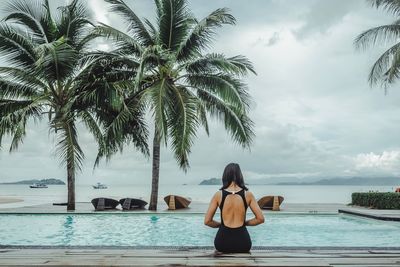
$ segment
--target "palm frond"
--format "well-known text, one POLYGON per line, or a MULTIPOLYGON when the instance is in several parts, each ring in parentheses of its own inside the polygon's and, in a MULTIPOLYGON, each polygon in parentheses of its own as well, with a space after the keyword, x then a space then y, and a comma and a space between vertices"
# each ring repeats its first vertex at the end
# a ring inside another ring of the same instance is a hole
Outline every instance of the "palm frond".
POLYGON ((64 38, 62 38, 49 44, 44 44, 40 45, 39 49, 39 53, 41 56, 36 63, 38 69, 41 69, 40 76, 49 81, 53 82, 58 81, 58 82, 63 81, 70 75, 72 74, 74 70, 79 59, 79 53, 74 48, 67 44, 64 38))
POLYGON ((66 6, 60 7, 61 17, 57 25, 56 25, 59 37, 63 36, 67 39, 67 43, 73 46, 77 46, 79 43, 81 47, 83 43, 82 42, 89 30, 89 27, 94 25, 90 20, 91 16, 87 8, 83 3, 78 0, 73 0, 70 4, 66 6))
POLYGON ((16 28, 12 27, 5 23, 0 23, 0 55, 5 58, 8 62, 14 66, 19 67, 32 67, 36 60, 36 56, 34 47, 31 39, 16 28))
MULTIPOLYGON (((158 46, 150 46, 145 49, 141 55, 139 65, 137 69, 137 74, 135 79, 137 84, 135 85, 140 86, 144 80, 144 77, 149 69, 158 72, 158 71, 153 69, 161 66, 165 63, 168 62, 170 54, 166 52, 163 48, 157 45, 158 46)), ((157 77, 157 79, 155 80, 163 79, 163 77, 157 77)))
POLYGON ((362 33, 356 38, 354 42, 357 49, 365 49, 376 44, 381 43, 385 44, 394 41, 398 40, 400 36, 400 24, 388 24, 390 25, 385 25, 372 28, 362 33))
MULTIPOLYGON (((152 40, 153 40, 157 40, 158 38, 158 34, 157 30, 153 24, 147 19, 145 17, 144 22, 146 26, 147 24, 148 30, 150 35, 152 40)), ((155 42, 153 41, 153 45, 155 42)))
POLYGON ((41 97, 33 100, 22 100, 0 99, 0 116, 1 114, 0 120, 5 119, 10 122, 17 124, 20 119, 21 115, 27 115, 32 116, 38 118, 42 115, 41 113, 43 110, 42 101, 41 97))
POLYGON ((49 3, 49 0, 44 0, 42 5, 44 9, 41 15, 40 24, 41 24, 44 31, 45 37, 47 42, 51 42, 52 40, 57 39, 60 37, 58 28, 57 27, 56 23, 53 18, 51 10, 49 3))
POLYGON ((154 0, 154 1, 156 8, 156 18, 158 21, 158 23, 160 19, 161 19, 163 11, 162 10, 162 0, 154 0))
MULTIPOLYGON (((29 86, 33 88, 34 87, 40 90, 39 88, 45 88, 47 84, 43 83, 40 79, 39 80, 36 74, 30 70, 20 69, 21 68, 7 67, 0 67, 0 79, 13 84, 20 84, 23 86, 29 86)), ((1 85, 0 88, 2 88, 1 85)))
POLYGON ((214 38, 216 29, 225 25, 234 25, 236 22, 235 18, 230 14, 228 9, 222 8, 214 11, 195 25, 185 40, 182 40, 179 48, 177 53, 177 57, 178 61, 184 62, 196 56, 200 55, 203 50, 209 47, 214 38))
POLYGON ((189 85, 195 88, 199 88, 210 91, 214 94, 217 95, 227 103, 235 106, 239 109, 247 110, 251 103, 251 99, 248 93, 247 86, 240 80, 230 75, 222 74, 190 74, 184 77, 189 85))
POLYGON ((29 2, 25 0, 12 0, 14 1, 9 1, 5 9, 6 14, 5 21, 15 22, 30 30, 35 36, 37 41, 40 43, 48 42, 47 34, 42 24, 43 14, 48 12, 44 12, 44 5, 42 5, 41 1, 37 1, 29 2))
POLYGON ((164 143, 167 144, 168 130, 168 124, 166 112, 165 108, 166 106, 165 101, 168 100, 167 96, 167 92, 169 87, 167 79, 162 79, 151 86, 144 94, 149 95, 151 103, 151 107, 153 112, 153 116, 155 121, 155 126, 159 134, 161 139, 164 139, 164 143))
POLYGON ((189 31, 190 23, 194 21, 194 18, 187 6, 186 0, 161 0, 160 3, 161 12, 161 16, 159 19, 159 40, 160 44, 166 49, 172 51, 177 51, 181 44, 185 39, 189 31))
POLYGON ((56 130, 58 142, 57 143, 57 153, 60 158, 62 164, 74 172, 77 170, 81 170, 84 158, 84 155, 78 141, 78 137, 76 128, 73 118, 68 118, 67 115, 63 115, 61 120, 53 120, 52 127, 56 130))
POLYGON ((190 73, 200 73, 221 72, 229 74, 242 76, 247 75, 249 71, 256 75, 256 73, 252 64, 246 57, 242 56, 236 56, 227 58, 225 55, 212 53, 204 56, 188 63, 184 64, 186 71, 190 73))
POLYGON ((108 161, 112 155, 119 151, 122 151, 124 146, 132 143, 135 148, 142 152, 145 156, 149 156, 148 139, 148 133, 147 126, 144 119, 144 106, 139 103, 140 98, 132 98, 121 104, 119 109, 112 109, 110 108, 97 113, 105 127, 104 138, 106 146, 100 148, 95 163, 96 167, 104 156, 108 161))
POLYGON ((12 135, 12 140, 10 148, 10 152, 16 150, 19 144, 21 143, 26 132, 25 129, 27 121, 31 118, 36 119, 40 119, 43 110, 41 104, 40 99, 32 100, 5 100, 1 99, 0 102, 0 145, 3 136, 7 134, 12 135))
POLYGON ((138 56, 140 56, 143 50, 142 45, 134 38, 125 33, 105 24, 101 23, 95 27, 91 33, 94 38, 100 37, 104 37, 112 40, 115 44, 115 45, 126 53, 129 53, 138 56))
POLYGON ((97 143, 99 148, 97 149, 100 151, 106 151, 108 147, 101 128, 101 123, 96 120, 92 115, 91 113, 85 110, 86 111, 79 112, 78 116, 80 117, 88 130, 93 136, 95 139, 97 143))
POLYGON ((397 43, 390 48, 381 55, 377 61, 376 61, 371 69, 369 76, 369 81, 371 85, 374 85, 381 81, 383 85, 386 85, 394 82, 397 77, 399 73, 400 61, 400 43, 397 43))
POLYGON ((1 99, 5 99, 9 98, 12 99, 16 98, 21 99, 21 98, 30 99, 39 96, 39 92, 38 92, 37 88, 34 87, 30 85, 27 85, 11 81, 7 79, 1 79, 0 77, 0 97, 1 99))
POLYGON ((27 119, 26 117, 22 117, 20 121, 16 124, 13 135, 10 147, 10 152, 14 151, 18 149, 19 144, 23 142, 23 138, 24 138, 26 134, 26 129, 25 131, 27 119))
POLYGON ((400 1, 396 0, 368 0, 372 6, 377 8, 381 8, 395 15, 400 15, 400 1))
POLYGON ((245 148, 249 148, 251 143, 254 136, 254 130, 253 132, 254 125, 253 121, 248 117, 247 113, 242 110, 232 105, 225 103, 222 99, 206 90, 198 89, 197 92, 199 97, 203 102, 211 116, 215 117, 225 124, 225 128, 231 135, 233 139, 245 148))
POLYGON ((124 19, 124 20, 128 22, 128 29, 133 35, 141 44, 146 46, 149 45, 153 45, 154 43, 148 31, 143 23, 133 10, 122 0, 104 0, 111 4, 110 11, 121 15, 124 19))
POLYGON ((200 123, 204 128, 206 132, 207 136, 208 135, 210 134, 209 129, 207 114, 207 112, 205 104, 201 101, 197 101, 197 115, 200 123))
POLYGON ((189 156, 199 124, 197 113, 197 99, 184 87, 177 88, 176 86, 172 86, 168 89, 170 97, 169 98, 167 109, 169 116, 167 116, 169 133, 169 139, 171 139, 171 146, 179 166, 186 171, 189 166, 189 156))

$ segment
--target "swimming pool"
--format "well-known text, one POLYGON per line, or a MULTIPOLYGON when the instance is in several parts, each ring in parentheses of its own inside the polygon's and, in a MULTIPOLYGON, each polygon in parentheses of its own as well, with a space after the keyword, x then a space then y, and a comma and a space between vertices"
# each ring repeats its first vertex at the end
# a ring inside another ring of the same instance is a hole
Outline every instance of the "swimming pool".
MULTIPOLYGON (((90 215, 78 214, 73 215, 65 214, 29 214, 18 215, 6 214, 0 215, 0 245, 65 246, 213 246, 213 240, 217 230, 203 226, 203 214, 149 214, 117 213, 115 214, 94 214, 90 215)), ((265 224, 254 227, 248 227, 254 246, 299 246, 322 247, 326 246, 345 247, 389 247, 400 246, 400 222, 386 222, 340 214, 334 215, 267 214, 265 224)))

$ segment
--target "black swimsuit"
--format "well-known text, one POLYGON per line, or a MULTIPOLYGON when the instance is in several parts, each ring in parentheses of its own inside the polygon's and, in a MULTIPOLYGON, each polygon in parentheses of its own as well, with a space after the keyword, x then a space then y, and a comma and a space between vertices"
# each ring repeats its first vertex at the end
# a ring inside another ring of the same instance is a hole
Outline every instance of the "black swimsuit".
MULTIPOLYGON (((221 214, 221 224, 217 233, 214 241, 214 245, 217 251, 227 253, 246 253, 250 251, 252 244, 250 237, 245 225, 245 218, 242 226, 236 228, 232 228, 225 226, 223 220, 222 215, 222 211, 226 196, 234 193, 225 190, 221 190, 222 192, 222 200, 220 206, 219 206, 221 214)), ((245 197, 243 189, 235 193, 241 196, 243 200, 246 212, 248 206, 245 197)))

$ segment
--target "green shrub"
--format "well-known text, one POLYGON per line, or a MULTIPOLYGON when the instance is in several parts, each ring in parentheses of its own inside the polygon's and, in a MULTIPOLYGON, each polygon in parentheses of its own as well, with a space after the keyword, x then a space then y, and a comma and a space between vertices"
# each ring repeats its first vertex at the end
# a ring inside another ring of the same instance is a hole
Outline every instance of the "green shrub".
POLYGON ((356 205, 361 206, 374 208, 379 209, 400 209, 400 193, 388 192, 369 192, 365 193, 355 192, 357 193, 352 193, 352 205, 356 205))

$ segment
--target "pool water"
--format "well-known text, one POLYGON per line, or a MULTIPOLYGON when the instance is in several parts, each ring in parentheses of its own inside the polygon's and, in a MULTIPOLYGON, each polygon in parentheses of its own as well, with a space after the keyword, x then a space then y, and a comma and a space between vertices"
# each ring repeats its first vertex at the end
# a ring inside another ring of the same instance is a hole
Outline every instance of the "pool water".
MULTIPOLYGON (((148 214, 120 213, 116 214, 71 215, 67 214, 47 215, 0 215, 0 245, 83 246, 213 246, 213 242, 217 229, 210 228, 203 225, 203 214, 148 214)), ((387 222, 345 215, 307 215, 267 214, 265 224, 254 227, 248 227, 254 246, 320 246, 361 247, 391 247, 400 246, 400 222, 387 222)))

